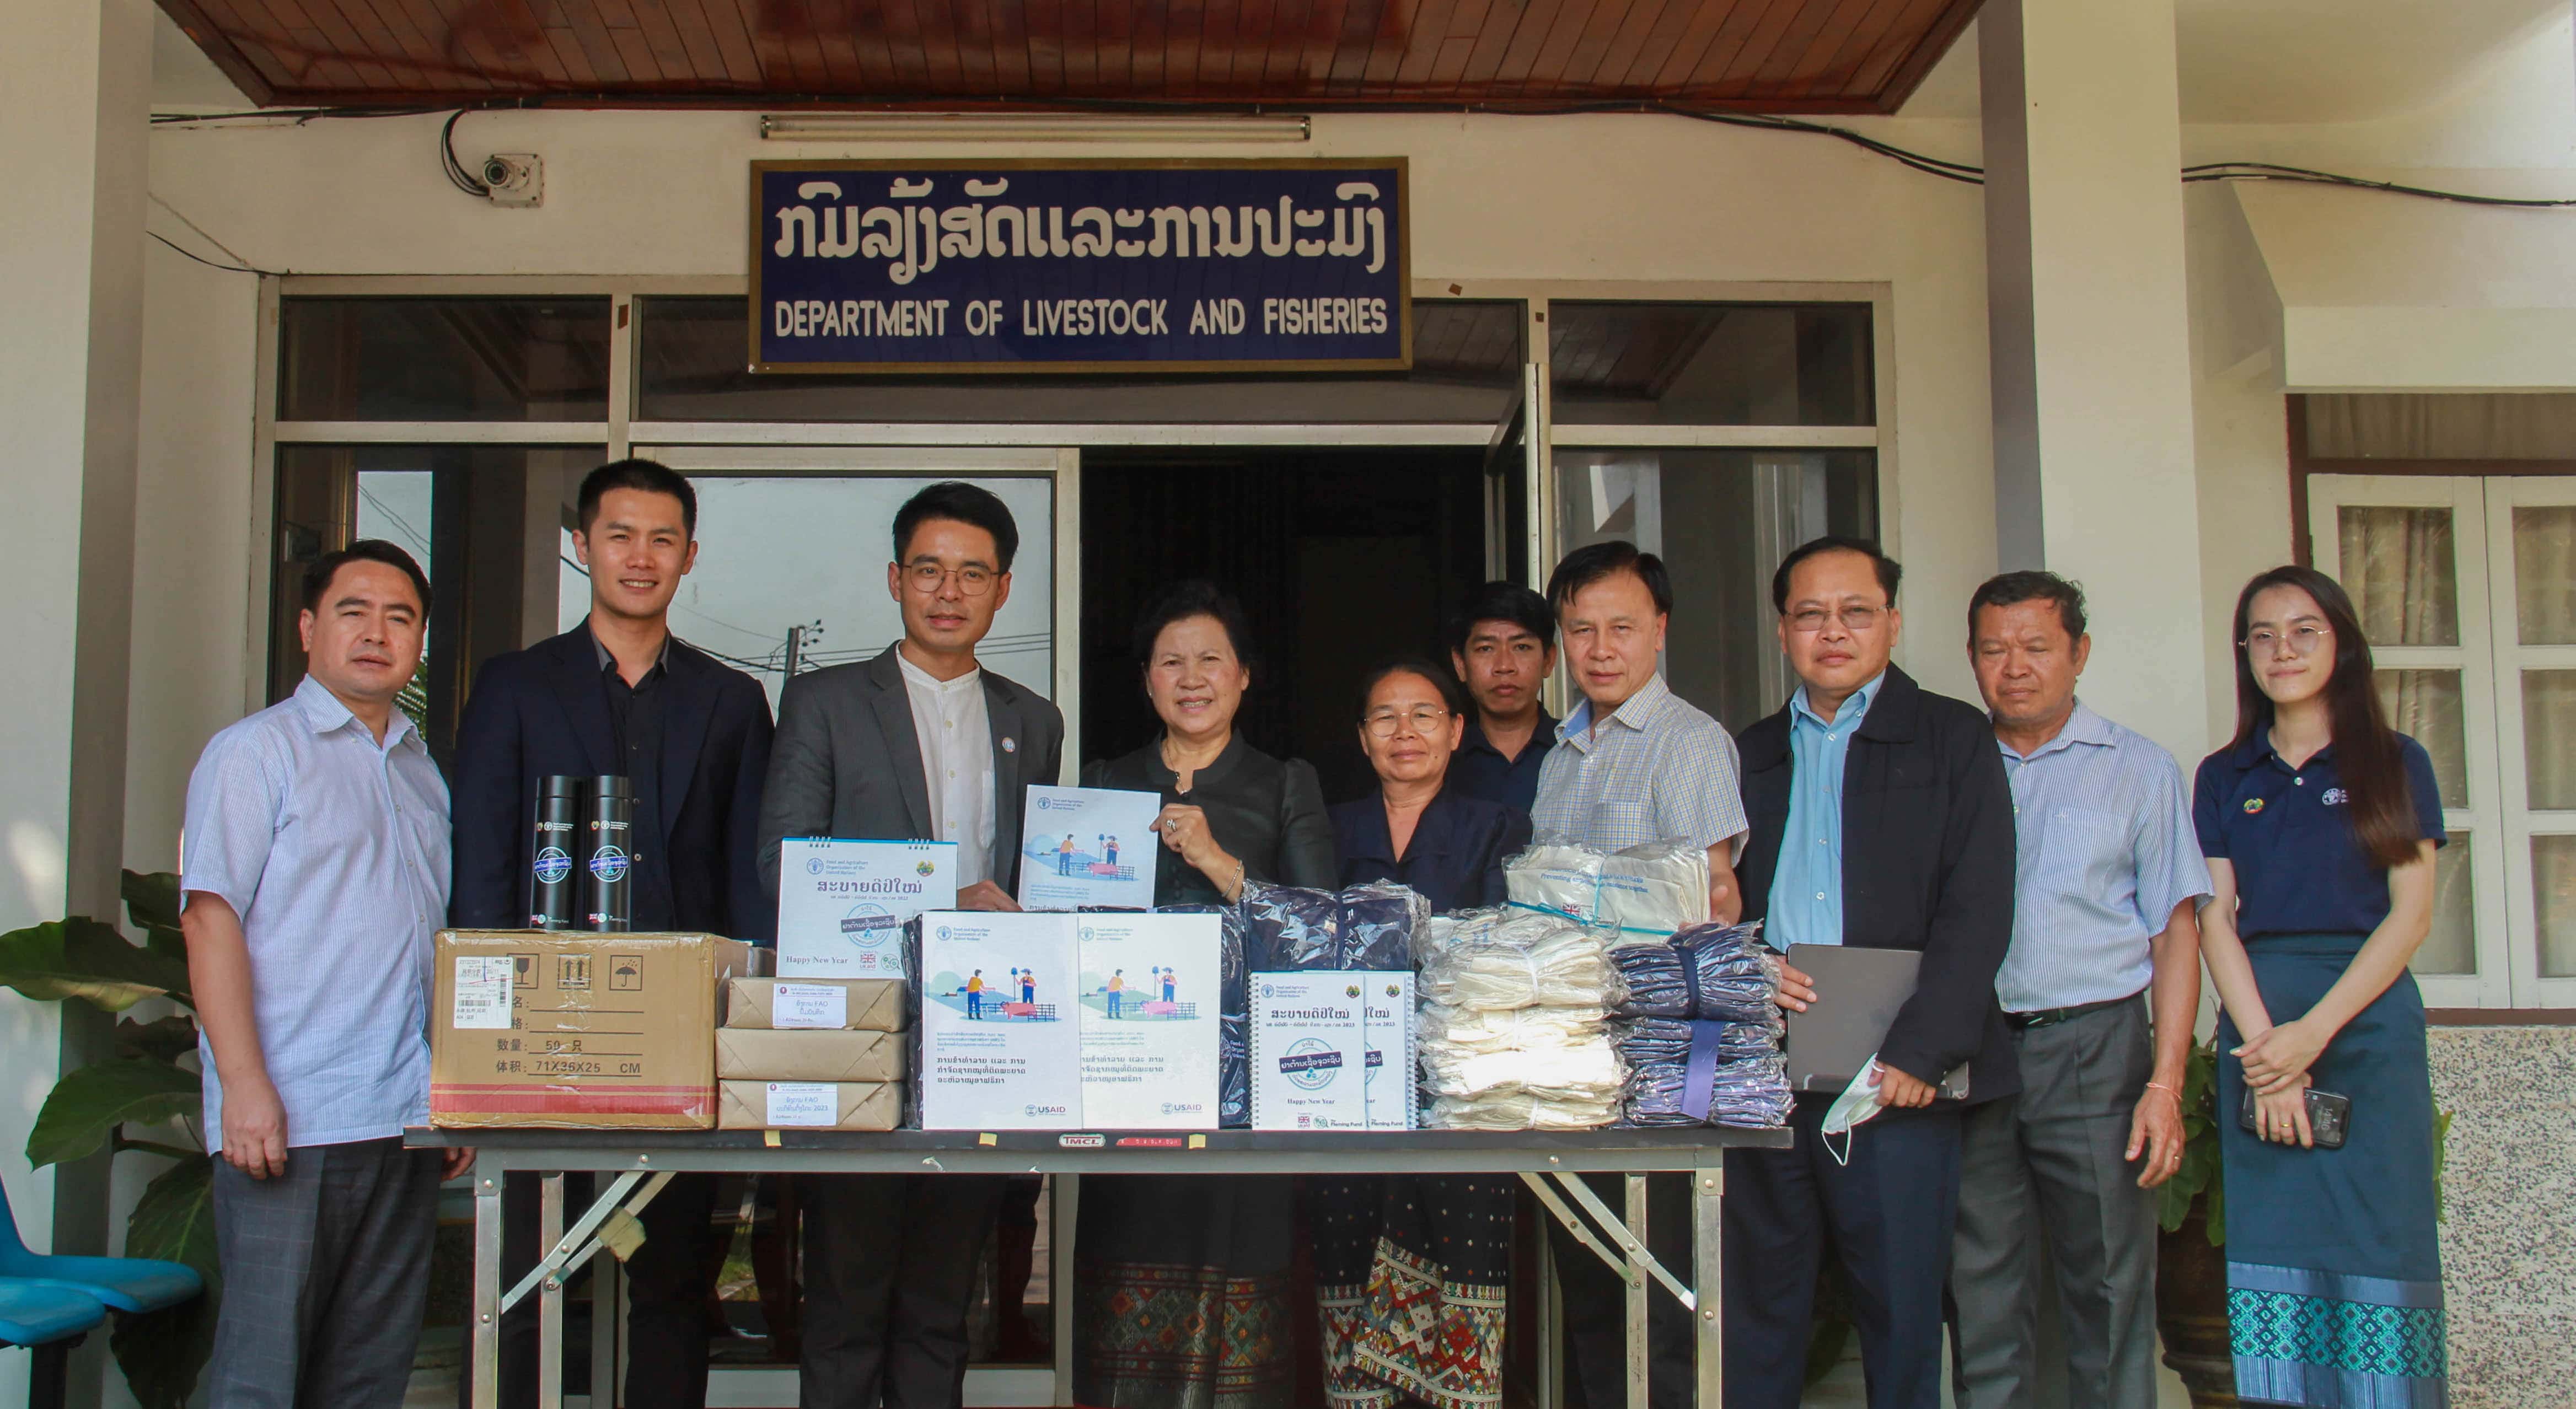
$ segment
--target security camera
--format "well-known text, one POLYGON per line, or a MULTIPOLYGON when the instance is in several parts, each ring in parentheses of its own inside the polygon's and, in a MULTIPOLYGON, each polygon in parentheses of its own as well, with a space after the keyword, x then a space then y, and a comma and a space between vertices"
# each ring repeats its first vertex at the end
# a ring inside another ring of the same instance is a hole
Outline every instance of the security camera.
POLYGON ((490 200, 497 206, 526 208, 539 206, 542 198, 542 160, 537 154, 491 154, 481 163, 481 178, 490 200))

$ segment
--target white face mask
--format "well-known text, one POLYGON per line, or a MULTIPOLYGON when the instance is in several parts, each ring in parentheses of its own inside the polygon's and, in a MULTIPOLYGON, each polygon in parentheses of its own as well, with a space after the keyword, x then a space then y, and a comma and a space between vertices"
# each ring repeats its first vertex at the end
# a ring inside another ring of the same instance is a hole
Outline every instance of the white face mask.
POLYGON ((1848 1166, 1853 1130, 1880 1114, 1884 1108, 1877 1099, 1880 1082, 1880 1067, 1874 1053, 1853 1080, 1835 1100, 1822 1121, 1822 1132, 1825 1148, 1844 1168, 1848 1166), (1832 1139, 1836 1134, 1844 1137, 1841 1149, 1836 1149, 1832 1139))

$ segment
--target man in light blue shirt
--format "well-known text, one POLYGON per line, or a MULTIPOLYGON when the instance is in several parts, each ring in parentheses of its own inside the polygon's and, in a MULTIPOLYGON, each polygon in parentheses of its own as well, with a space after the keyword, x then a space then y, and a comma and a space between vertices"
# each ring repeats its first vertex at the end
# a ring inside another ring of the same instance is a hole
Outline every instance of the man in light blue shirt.
MULTIPOLYGON (((1709 851, 1712 914, 1730 922, 1742 911, 1733 866, 1736 839, 1746 830, 1734 741, 1722 724, 1674 694, 1657 669, 1673 602, 1670 576, 1658 556, 1616 540, 1577 549, 1559 564, 1548 583, 1566 664, 1584 700, 1555 728, 1556 742, 1541 765, 1533 820, 1538 833, 1612 851, 1667 838, 1687 841, 1709 851)), ((1626 1404, 1623 1292, 1618 1278, 1560 1228, 1550 1224, 1563 1298, 1565 1345, 1590 1404, 1626 1404)), ((1657 1409, 1679 1409, 1691 1402, 1694 1328, 1677 1300, 1659 1295, 1649 1300, 1650 1403, 1657 1409)), ((1668 1266, 1688 1265, 1692 1248, 1687 1177, 1657 1174, 1649 1177, 1649 1249, 1668 1266)), ((1620 1197, 1610 1176, 1589 1176, 1607 1199, 1620 1197)))
POLYGON ((2183 1147, 2180 1096, 2200 986, 2196 902, 2210 893, 2180 768, 2162 747, 2084 707, 2074 691, 2090 649, 2080 589, 2051 573, 2005 573, 1983 584, 1970 603, 1970 653, 2014 795, 2017 862, 2012 939, 1996 981, 2023 1082, 2021 1093, 1969 1110, 1963 1131, 1962 1185, 1952 1262, 1956 1402, 1964 1409, 2030 1409, 2036 1402, 2036 1296, 2043 1245, 2064 1313, 2064 1384, 2046 1402, 2139 1409, 2155 1405, 2155 1188, 2177 1170, 2183 1147), (2152 1034, 2141 995, 2152 994, 2152 1034))
POLYGON ((1771 891, 1766 930, 1771 943, 1785 952, 1790 943, 1841 945, 1843 933, 1842 839, 1845 760, 1885 676, 1883 669, 1843 700, 1830 719, 1818 714, 1803 683, 1790 700, 1793 772, 1783 844, 1771 891))
POLYGON ((317 560, 306 573, 299 629, 309 671, 291 698, 221 731, 206 747, 189 782, 182 858, 183 924, 201 1033, 205 1130, 214 1154, 214 1227, 226 1284, 207 1391, 213 1409, 301 1405, 393 1409, 402 1404, 425 1301, 438 1184, 470 1164, 471 1150, 404 1150, 403 1129, 427 1122, 432 938, 448 906, 449 792, 412 723, 393 703, 419 665, 429 586, 416 563, 396 545, 365 539, 317 560))

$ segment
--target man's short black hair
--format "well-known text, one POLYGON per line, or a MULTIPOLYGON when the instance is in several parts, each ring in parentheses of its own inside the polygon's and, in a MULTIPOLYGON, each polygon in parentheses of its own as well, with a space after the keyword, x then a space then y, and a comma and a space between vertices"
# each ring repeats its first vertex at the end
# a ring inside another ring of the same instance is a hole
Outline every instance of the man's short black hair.
POLYGON ((603 464, 586 475, 577 496, 577 520, 583 533, 587 536, 600 513, 605 493, 617 490, 630 490, 671 496, 680 503, 685 532, 692 541, 698 514, 695 489, 685 477, 661 463, 647 459, 631 458, 603 464))
POLYGON ((410 579, 416 592, 421 616, 425 620, 430 605, 430 587, 426 575, 413 557, 400 546, 382 539, 360 539, 342 549, 323 554, 306 567, 302 581, 302 609, 319 614, 323 598, 339 569, 353 562, 374 562, 398 568, 410 579))
POLYGON ((1551 607, 1562 611, 1579 592, 1621 571, 1632 572, 1645 584, 1659 615, 1670 615, 1673 599, 1670 576, 1658 555, 1640 551, 1632 541, 1613 540, 1576 549, 1561 560, 1548 581, 1547 600, 1551 607))
POLYGON ((1449 634, 1451 649, 1463 656, 1476 625, 1486 621, 1505 621, 1520 627, 1539 639, 1543 646, 1554 646, 1556 619, 1548 601, 1530 588, 1498 579, 1481 585, 1461 612, 1452 619, 1449 634))
POLYGON ((1134 659, 1140 669, 1150 668, 1156 641, 1163 630, 1174 623, 1200 616, 1212 617, 1224 630, 1239 663, 1249 669, 1257 662, 1248 619, 1241 605, 1234 597, 1206 579, 1186 579, 1174 584, 1152 603, 1138 619, 1131 642, 1134 659))
POLYGON ((903 562, 912 536, 922 523, 936 519, 952 520, 983 529, 994 538, 998 562, 994 565, 999 572, 1010 572, 1020 540, 1014 518, 1002 501, 988 490, 961 481, 945 481, 920 490, 899 509, 893 521, 893 550, 895 562, 903 562))
POLYGON ((2005 607, 2042 599, 2054 605, 2071 641, 2085 636, 2087 619, 2083 593, 2080 585, 2045 570, 2023 570, 2003 573, 1991 577, 1977 588, 1968 607, 1969 640, 1974 644, 1978 612, 1985 607, 2005 607))
POLYGON ((1797 565, 1813 557, 1830 552, 1854 552, 1869 558, 1889 606, 1894 607, 1902 574, 1901 565, 1883 552, 1874 539, 1830 535, 1811 540, 1792 550, 1779 565, 1772 580, 1771 593, 1776 612, 1785 614, 1793 571, 1797 565))

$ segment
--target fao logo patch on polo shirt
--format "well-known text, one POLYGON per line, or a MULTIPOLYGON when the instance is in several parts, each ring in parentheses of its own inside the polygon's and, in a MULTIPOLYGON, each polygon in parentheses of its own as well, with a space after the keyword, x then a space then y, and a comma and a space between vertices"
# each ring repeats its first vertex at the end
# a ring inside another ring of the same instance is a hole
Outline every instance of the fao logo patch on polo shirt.
POLYGON ((2264 808, 2266 804, 2264 798, 2258 796, 2246 799, 2243 805, 2243 811, 2249 816, 2259 814, 2264 808))

